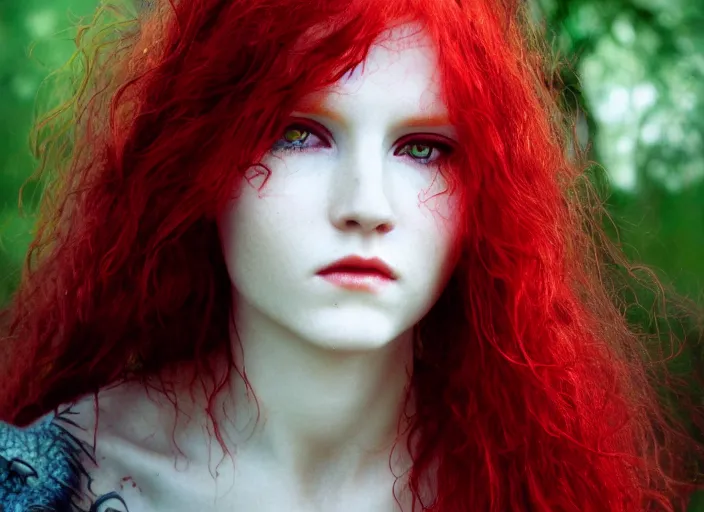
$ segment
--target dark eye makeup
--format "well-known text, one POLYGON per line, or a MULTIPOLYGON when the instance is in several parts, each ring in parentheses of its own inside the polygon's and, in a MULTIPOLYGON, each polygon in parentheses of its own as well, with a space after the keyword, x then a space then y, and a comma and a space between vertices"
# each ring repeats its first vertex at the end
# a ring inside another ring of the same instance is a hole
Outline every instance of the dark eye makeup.
MULTIPOLYGON (((448 158, 453 152, 453 146, 443 137, 432 134, 411 134, 402 138, 396 145, 394 156, 406 156, 413 162, 421 165, 434 166, 439 164, 448 158)), ((276 141, 272 149, 273 152, 281 152, 302 151, 330 147, 328 139, 332 137, 329 131, 317 122, 307 119, 303 120, 299 119, 289 124, 283 129, 281 138, 276 141), (318 143, 308 141, 312 139, 318 139, 318 143)))

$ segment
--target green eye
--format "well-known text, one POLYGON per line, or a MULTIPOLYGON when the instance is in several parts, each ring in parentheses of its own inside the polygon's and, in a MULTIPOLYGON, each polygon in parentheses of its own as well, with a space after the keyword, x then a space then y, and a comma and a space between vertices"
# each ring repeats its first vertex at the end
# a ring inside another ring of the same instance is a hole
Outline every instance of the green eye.
POLYGON ((432 152, 432 148, 429 145, 415 144, 411 146, 409 153, 413 158, 422 159, 428 158, 432 152))
POLYGON ((284 135, 284 139, 288 142, 299 142, 304 141, 307 137, 309 133, 307 131, 296 128, 290 128, 285 131, 284 135))

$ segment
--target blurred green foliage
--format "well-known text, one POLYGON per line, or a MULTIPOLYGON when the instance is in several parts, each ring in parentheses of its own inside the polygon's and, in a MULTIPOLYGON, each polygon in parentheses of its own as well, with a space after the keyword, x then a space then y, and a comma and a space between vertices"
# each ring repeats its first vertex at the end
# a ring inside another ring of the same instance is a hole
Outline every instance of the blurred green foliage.
POLYGON ((680 292, 701 302, 704 279, 704 106, 704 3, 687 0, 533 0, 536 19, 544 23, 554 48, 567 65, 562 67, 560 75, 566 90, 565 98, 570 108, 580 112, 577 132, 582 142, 589 147, 591 158, 604 166, 611 180, 610 212, 617 224, 625 251, 634 259, 646 263, 674 282, 680 292))
MULTIPOLYGON (((565 105, 576 115, 576 136, 593 161, 602 165, 611 182, 608 206, 623 246, 630 257, 651 266, 680 292, 701 302, 704 274, 704 1, 680 0, 529 0, 536 23, 544 27, 546 36, 560 58, 555 64, 555 78, 564 90, 565 105)), ((90 15, 98 0, 25 0, 21 2, 0 1, 0 305, 7 301, 17 284, 24 255, 32 235, 34 210, 37 194, 25 193, 26 216, 18 214, 18 190, 35 165, 29 152, 28 133, 35 114, 35 98, 42 80, 66 61, 73 51, 74 26, 80 16, 90 15)), ((683 367, 702 364, 701 354, 689 353, 683 367)), ((695 500, 691 509, 704 511, 704 500, 695 500)))
POLYGON ((33 171, 35 164, 29 150, 29 129, 34 119, 36 94, 42 81, 50 73, 65 63, 74 51, 73 39, 76 33, 73 27, 80 17, 90 15, 96 6, 96 0, 26 0, 22 2, 9 2, 0 0, 0 304, 6 302, 19 280, 20 270, 27 247, 32 237, 33 220, 32 215, 37 195, 28 190, 25 196, 26 215, 19 215, 18 198, 20 187, 33 171))

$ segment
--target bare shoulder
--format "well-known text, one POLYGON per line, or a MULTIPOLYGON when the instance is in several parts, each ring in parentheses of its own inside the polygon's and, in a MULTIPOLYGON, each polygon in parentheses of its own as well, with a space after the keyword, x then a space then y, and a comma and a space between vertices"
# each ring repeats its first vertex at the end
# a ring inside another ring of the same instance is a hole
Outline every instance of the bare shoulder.
MULTIPOLYGON (((190 402, 188 393, 178 393, 177 405, 162 393, 145 389, 141 384, 122 384, 101 391, 97 397, 88 396, 70 405, 57 421, 65 424, 68 431, 85 445, 87 454, 82 463, 84 475, 81 495, 85 497, 78 510, 93 512, 153 512, 165 510, 172 512, 191 512, 195 510, 252 510, 245 504, 262 503, 263 497, 256 490, 262 488, 262 478, 253 486, 251 477, 239 474, 236 483, 234 465, 218 451, 220 445, 212 442, 197 405, 190 402)), ((263 504, 256 510, 286 510, 286 506, 262 508, 263 504)))
POLYGON ((90 434, 93 443, 99 451, 98 443, 108 446, 117 442, 126 442, 154 450, 160 449, 157 433, 163 430, 164 422, 172 416, 165 407, 164 400, 155 395, 149 395, 141 385, 134 383, 125 383, 103 389, 97 396, 90 395, 65 407, 69 412, 68 416, 73 418, 74 427, 78 428, 86 436, 90 434))
POLYGON ((149 505, 150 483, 158 473, 166 451, 161 435, 164 417, 160 407, 148 398, 142 386, 131 384, 122 384, 102 390, 97 396, 91 395, 64 407, 53 420, 84 447, 80 467, 82 475, 79 505, 81 511, 100 512, 112 509, 116 512, 139 512, 153 509, 149 505))
MULTIPOLYGON (((142 412, 132 391, 126 388, 105 391, 97 400, 90 396, 71 404, 66 404, 25 427, 0 422, 0 510, 42 510, 94 512, 137 512, 150 509, 142 507, 138 495, 137 485, 131 486, 129 475, 132 469, 143 466, 145 448, 131 440, 129 430, 125 428, 131 414, 142 412), (120 410, 126 411, 127 422, 120 422, 117 417, 120 410), (134 506, 128 506, 128 502, 133 502, 134 506)), ((137 431, 144 427, 137 424, 137 431)))

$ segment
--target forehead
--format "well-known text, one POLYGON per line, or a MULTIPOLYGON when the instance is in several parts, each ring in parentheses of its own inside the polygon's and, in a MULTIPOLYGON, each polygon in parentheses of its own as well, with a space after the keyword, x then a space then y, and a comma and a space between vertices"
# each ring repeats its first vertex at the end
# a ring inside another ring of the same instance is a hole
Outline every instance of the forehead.
POLYGON ((382 34, 370 50, 366 60, 348 73, 333 86, 317 93, 306 96, 303 100, 301 106, 322 106, 329 109, 357 111, 361 109, 370 110, 379 113, 399 110, 406 113, 410 110, 444 113, 445 107, 442 102, 436 50, 427 34, 415 25, 404 25, 389 30, 382 34))

